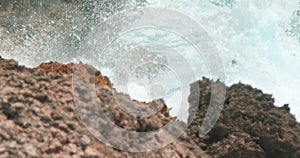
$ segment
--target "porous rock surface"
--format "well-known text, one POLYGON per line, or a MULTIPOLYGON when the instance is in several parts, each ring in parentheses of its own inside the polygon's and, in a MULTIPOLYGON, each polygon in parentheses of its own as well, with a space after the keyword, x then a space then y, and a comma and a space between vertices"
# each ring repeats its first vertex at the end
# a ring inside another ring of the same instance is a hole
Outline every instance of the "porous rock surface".
MULTIPOLYGON (((205 153, 185 134, 175 141, 161 149, 147 152, 137 152, 135 153, 118 150, 104 144, 91 134, 81 120, 83 116, 79 117, 76 111, 72 90, 72 64, 66 65, 54 63, 43 64, 34 69, 29 69, 18 65, 16 61, 10 60, 0 59, 0 145, 0 157, 102 157, 188 157, 207 157, 205 153)), ((122 111, 111 97, 113 92, 110 82, 103 76, 99 72, 95 71, 95 79, 97 94, 100 100, 103 110, 110 113, 110 117, 118 126, 131 131, 142 131, 147 132, 162 127, 166 122, 175 119, 168 114, 169 110, 162 100, 157 100, 150 103, 138 103, 139 106, 146 107, 151 107, 161 110, 150 118, 136 118, 122 111)), ((118 94, 125 105, 134 102, 130 100, 129 96, 124 94, 118 94)), ((129 137, 120 133, 109 132, 118 139, 129 137)), ((82 72, 83 76, 91 72, 92 68, 82 72)), ((84 107, 80 110, 85 110, 92 107, 84 107)), ((85 78, 87 83, 91 81, 87 78, 85 78)), ((149 108, 142 108, 142 110, 149 110, 149 108)), ((166 133, 163 137, 169 136, 166 133)), ((101 128, 105 130, 106 126, 101 128)), ((159 136, 154 139, 160 139, 159 136)))
MULTIPOLYGON (((98 115, 89 111, 97 111, 96 107, 98 102, 105 113, 116 125, 129 131, 144 132, 152 131, 161 128, 169 122, 177 119, 169 115, 169 110, 162 99, 148 103, 132 101, 128 95, 116 92, 108 78, 101 75, 101 72, 90 66, 83 70, 77 71, 81 74, 83 82, 96 85, 97 102, 90 102, 89 105, 78 109, 73 101, 78 92, 89 90, 79 84, 77 89, 72 89, 72 79, 74 64, 62 64, 54 62, 42 64, 36 68, 30 69, 19 65, 13 60, 0 59, 0 157, 133 157, 236 157, 262 157, 295 158, 300 157, 300 125, 296 122, 295 117, 290 114, 288 104, 281 107, 274 107, 274 100, 271 95, 265 94, 262 91, 240 83, 227 88, 226 100, 220 117, 216 124, 208 134, 199 138, 198 133, 210 101, 211 85, 215 83, 224 84, 212 81, 205 78, 192 84, 191 89, 190 99, 200 100, 196 115, 188 129, 178 139, 162 148, 147 152, 138 152, 134 153, 115 149, 102 143, 88 130, 82 120, 98 115), (153 115, 144 118, 135 117, 132 113, 150 113, 154 111, 158 111, 153 115), (200 97, 195 91, 201 89, 200 97), (113 96, 118 96, 119 100, 115 100, 113 96)), ((105 132, 106 126, 98 126, 97 122, 107 122, 95 118, 94 122, 97 129, 105 132)), ((116 132, 109 133, 118 139, 131 136, 116 132)), ((165 133, 154 138, 160 140, 173 134, 165 133)), ((125 142, 117 145, 126 148, 131 146, 125 142)), ((185 124, 179 121, 175 121, 179 127, 185 124)), ((90 100, 87 95, 79 101, 90 100)), ((136 146, 135 151, 140 149, 136 146)), ((145 141, 152 138, 145 138, 145 141)))
MULTIPOLYGON (((300 125, 296 120, 294 116, 290 114, 288 104, 281 107, 274 107, 274 98, 269 94, 265 94, 260 90, 241 83, 235 84, 227 88, 226 93, 226 99, 224 103, 224 107, 218 121, 209 133, 206 136, 198 138, 197 133, 198 132, 197 125, 201 124, 206 113, 209 103, 210 93, 212 85, 216 83, 204 78, 203 80, 193 83, 191 87, 196 86, 200 86, 201 93, 199 107, 195 117, 188 131, 188 135, 210 155, 213 157, 227 157, 231 158, 240 157, 245 157, 250 158, 254 157, 271 158, 296 158, 300 157, 300 125)), ((197 93, 191 88, 190 98, 197 97, 192 95, 197 93)))

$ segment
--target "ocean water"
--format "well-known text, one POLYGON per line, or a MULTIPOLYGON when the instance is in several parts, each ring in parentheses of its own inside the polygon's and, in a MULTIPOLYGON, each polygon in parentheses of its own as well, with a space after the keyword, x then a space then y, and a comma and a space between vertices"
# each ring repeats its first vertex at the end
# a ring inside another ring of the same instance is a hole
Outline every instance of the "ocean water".
MULTIPOLYGON (((130 1, 116 5, 108 6, 104 3, 89 0, 82 4, 69 4, 62 1, 55 1, 51 2, 43 1, 36 4, 37 10, 33 9, 29 11, 25 8, 22 13, 17 13, 11 16, 0 15, 0 55, 6 58, 12 58, 18 60, 22 64, 32 67, 44 62, 53 60, 66 63, 80 60, 93 65, 111 78, 118 91, 129 93, 131 98, 142 101, 151 101, 152 99, 163 98, 169 106, 173 107, 171 114, 176 116, 185 121, 187 109, 181 110, 182 103, 187 104, 186 99, 188 93, 187 84, 202 78, 202 76, 213 77, 205 57, 190 43, 182 38, 178 32, 166 29, 149 27, 131 29, 119 35, 118 31, 128 23, 132 22, 140 17, 139 13, 124 19, 109 20, 114 13, 133 8, 139 5, 140 1, 130 1)), ((267 93, 273 94, 277 106, 281 106, 286 103, 290 103, 291 111, 300 121, 300 72, 300 6, 299 1, 259 0, 246 1, 228 0, 205 0, 201 1, 187 0, 148 0, 147 6, 162 8, 175 11, 201 26, 205 31, 215 46, 224 72, 224 80, 227 85, 231 85, 240 81, 258 88, 267 93)), ((189 25, 185 26, 185 23, 174 24, 170 22, 170 25, 184 26, 189 30, 189 25)), ((1 10, 8 10, 2 7, 6 4, 1 4, 1 10)))
MULTIPOLYGON (((151 0, 150 5, 155 6, 170 8, 181 12, 187 15, 200 24, 209 34, 218 49, 220 55, 224 66, 225 74, 225 84, 230 85, 240 81, 261 89, 265 92, 271 94, 275 97, 275 105, 280 106, 286 103, 290 104, 292 114, 296 115, 297 120, 300 120, 300 90, 300 77, 299 73, 300 67, 300 15, 300 1, 294 1, 260 0, 249 1, 223 0, 194 1, 190 0, 183 1, 177 0, 151 0)), ((197 62, 193 60, 190 62, 197 62)))

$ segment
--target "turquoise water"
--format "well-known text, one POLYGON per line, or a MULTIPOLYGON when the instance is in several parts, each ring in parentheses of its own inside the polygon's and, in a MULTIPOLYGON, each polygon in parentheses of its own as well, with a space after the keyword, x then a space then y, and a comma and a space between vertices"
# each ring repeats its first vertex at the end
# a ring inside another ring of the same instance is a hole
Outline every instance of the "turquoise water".
MULTIPOLYGON (((157 0, 150 0, 152 6, 171 8, 181 12, 189 16, 203 26, 210 35, 219 51, 225 70, 226 83, 229 85, 240 81, 264 90, 264 92, 271 93, 275 97, 276 105, 281 106, 285 103, 290 103, 291 111, 300 120, 300 100, 298 96, 300 95, 299 87, 300 79, 299 73, 300 67, 300 41, 299 43, 300 27, 299 6, 299 2, 295 1, 284 2, 272 0, 239 1, 229 0, 195 1, 189 0, 185 1, 157 0), (232 64, 233 59, 236 63, 232 64)), ((190 62, 196 62, 201 59, 195 58, 190 62)), ((209 74, 202 71, 205 75, 209 76, 209 74)))

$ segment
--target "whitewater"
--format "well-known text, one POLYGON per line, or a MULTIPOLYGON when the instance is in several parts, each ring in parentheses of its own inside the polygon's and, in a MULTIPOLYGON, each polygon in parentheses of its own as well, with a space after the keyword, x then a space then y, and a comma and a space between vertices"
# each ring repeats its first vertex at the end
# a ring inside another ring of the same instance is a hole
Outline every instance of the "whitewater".
MULTIPOLYGON (((225 0, 206 0, 202 1, 186 0, 148 0, 148 6, 170 9, 187 16, 192 20, 198 23, 206 31, 216 47, 224 68, 225 83, 229 85, 240 82, 251 85, 273 95, 277 107, 287 103, 291 108, 291 113, 295 115, 298 121, 300 120, 300 73, 300 5, 298 1, 257 0, 247 1, 225 0)), ((0 56, 7 58, 12 58, 27 66, 32 67, 47 61, 56 61, 65 63, 77 60, 92 64, 104 74, 111 78, 113 83, 120 72, 112 70, 112 65, 116 62, 111 58, 115 55, 107 56, 105 61, 90 62, 83 52, 97 52, 97 48, 88 48, 84 45, 74 49, 71 44, 66 47, 61 41, 69 40, 79 42, 83 41, 87 42, 101 40, 101 31, 95 32, 96 26, 89 30, 83 37, 77 29, 82 25, 76 23, 81 16, 77 17, 69 27, 78 31, 50 30, 62 25, 57 24, 49 30, 48 26, 40 28, 39 32, 44 33, 43 38, 25 37, 21 46, 16 45, 12 46, 12 41, 4 36, 5 29, 0 28, 1 37, 0 56)), ((154 65, 157 69, 149 71, 148 67, 143 70, 143 64, 137 72, 132 72, 128 86, 124 87, 116 85, 118 91, 130 93, 131 98, 142 101, 148 101, 161 97, 173 108, 170 114, 177 115, 183 93, 178 77, 170 67, 160 63, 165 63, 166 59, 158 54, 151 59, 156 58, 154 65), (137 76, 141 73, 146 74, 155 74, 155 76, 137 76)), ((106 50, 107 54, 114 54, 133 47, 155 44, 161 44, 180 53, 185 60, 189 64, 197 79, 201 80, 202 76, 212 77, 203 57, 191 46, 186 43, 175 33, 158 30, 144 29, 130 32, 118 38, 112 46, 106 50), (120 49, 119 44, 125 46, 120 49)), ((174 64, 185 64, 180 60, 170 61, 174 64)), ((156 47, 151 47, 151 51, 155 51, 156 47)), ((139 57, 132 56, 132 60, 139 57)), ((131 62, 124 59, 124 63, 131 62)), ((122 58, 121 54, 116 58, 122 58)))

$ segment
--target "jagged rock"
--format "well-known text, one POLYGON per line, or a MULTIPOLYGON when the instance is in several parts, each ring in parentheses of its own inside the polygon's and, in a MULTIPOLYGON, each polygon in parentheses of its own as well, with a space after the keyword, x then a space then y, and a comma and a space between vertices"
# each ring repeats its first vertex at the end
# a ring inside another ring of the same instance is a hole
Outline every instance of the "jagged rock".
MULTIPOLYGON (((10 60, 0 59, 0 93, 1 97, 0 116, 1 120, 0 124, 2 152, 0 156, 17 157, 73 157, 124 157, 125 154, 128 157, 181 157, 189 155, 191 157, 205 157, 206 154, 188 137, 181 138, 174 143, 172 143, 161 149, 151 152, 133 153, 117 150, 102 143, 91 134, 78 116, 72 93, 72 76, 74 64, 68 64, 66 65, 54 62, 40 65, 39 67, 32 69, 25 68, 19 69, 17 62, 10 60), (5 83, 12 81, 14 83, 21 83, 22 86, 16 84, 10 85, 5 83), (15 149, 10 149, 6 147, 15 147, 15 149), (28 147, 24 147, 27 143, 28 147)), ((96 93, 102 104, 101 105, 103 109, 111 114, 112 121, 124 129, 135 131, 150 131, 161 127, 169 121, 175 119, 169 115, 169 109, 161 99, 150 103, 141 103, 130 100, 128 95, 117 93, 110 82, 107 77, 102 76, 100 72, 91 66, 87 66, 88 70, 80 72, 85 82, 96 84, 96 93), (149 111, 154 110, 158 112, 154 115, 146 118, 138 118, 130 115, 130 112, 138 112, 140 108, 144 111, 149 111), (135 105, 137 109, 128 108, 129 114, 123 111, 117 104, 112 95, 118 95, 124 105, 135 105), (95 77, 95 81, 90 81, 90 77, 95 77)), ((123 136, 119 133, 109 133, 116 136, 116 141, 123 136)), ((91 110, 86 109, 81 109, 87 113, 91 110)))
MULTIPOLYGON (((191 124, 191 126, 188 131, 189 135, 198 143, 204 143, 202 148, 213 157, 242 157, 246 158, 257 157, 284 158, 295 158, 300 157, 300 127, 293 115, 291 115, 287 109, 287 105, 280 107, 274 107, 274 99, 270 94, 265 94, 260 90, 253 88, 249 85, 245 85, 241 83, 233 85, 227 89, 226 99, 224 108, 220 117, 216 124, 206 137, 200 138, 197 137, 198 128, 193 128, 197 125, 201 125, 202 122, 209 104, 209 95, 213 81, 203 78, 203 80, 198 82, 201 88, 200 104, 195 118, 191 124)), ((191 94, 196 93, 192 91, 191 94)))
MULTIPOLYGON (((93 136, 86 127, 82 120, 92 114, 97 114, 97 106, 90 106, 77 109, 74 100, 72 90, 72 76, 74 64, 47 63, 33 69, 18 66, 17 62, 0 58, 0 157, 138 157, 227 157, 283 157, 295 158, 300 157, 300 126, 295 117, 290 114, 288 106, 274 107, 274 100, 271 95, 265 94, 262 91, 240 83, 227 88, 227 92, 223 110, 216 124, 208 134, 199 138, 198 133, 209 104, 212 84, 224 84, 219 81, 215 82, 205 78, 191 85, 190 103, 198 106, 195 117, 186 132, 172 143, 158 150, 138 153, 132 153, 125 151, 121 151, 105 145, 93 136), (197 91, 200 87, 201 92, 199 97, 197 91), (80 118, 77 112, 82 112, 80 118)), ((131 100, 128 95, 116 92, 107 77, 102 76, 100 72, 90 66, 84 65, 89 67, 86 71, 82 71, 83 81, 89 83, 94 83, 99 103, 103 110, 116 125, 129 131, 144 132, 152 131, 160 128, 169 122, 176 119, 169 115, 169 109, 163 100, 155 100, 149 103, 142 103, 131 100), (138 112, 148 114, 154 111, 158 112, 148 117, 140 118, 130 115, 138 112), (113 96, 120 98, 117 103, 113 96), (95 81, 90 81, 91 77, 95 77, 95 81)), ((115 136, 116 140, 127 136, 117 132, 107 131, 111 135, 115 136)), ((105 126, 98 126, 97 121, 104 121, 95 119, 90 120, 98 129, 105 131, 105 126)), ((86 91, 85 86, 79 87, 78 91, 86 91)), ((165 135, 154 138, 161 140, 165 135)), ((86 100, 89 101, 89 96, 84 96, 86 100)), ((178 126, 185 124, 178 121, 178 126)), ((128 146, 126 142, 119 145, 128 146)))

